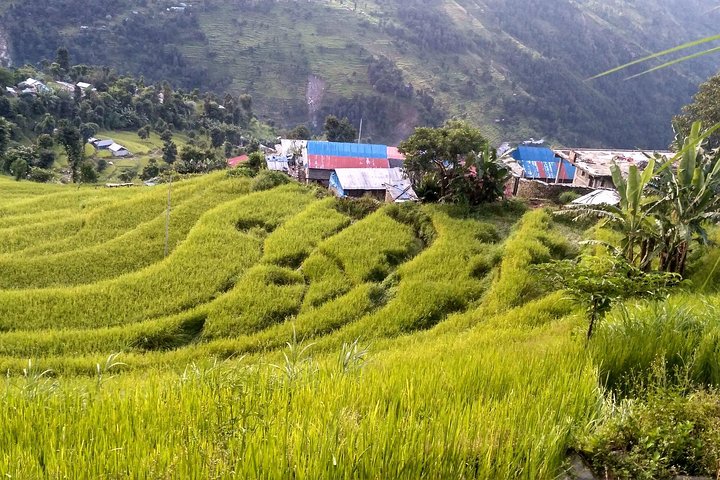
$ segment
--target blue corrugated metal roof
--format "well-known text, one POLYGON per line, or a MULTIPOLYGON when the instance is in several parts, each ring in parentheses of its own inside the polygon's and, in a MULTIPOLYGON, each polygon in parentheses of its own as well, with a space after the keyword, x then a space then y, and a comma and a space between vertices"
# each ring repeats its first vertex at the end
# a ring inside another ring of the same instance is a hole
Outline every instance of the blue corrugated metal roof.
POLYGON ((519 161, 552 162, 556 162, 557 160, 553 151, 549 148, 537 147, 519 146, 513 153, 513 158, 519 161))
POLYGON ((388 154, 387 147, 383 145, 347 143, 327 142, 310 141, 307 148, 310 155, 337 156, 342 157, 372 158, 377 159, 388 159, 388 154))
POLYGON ((535 147, 521 146, 513 151, 512 156, 524 170, 525 174, 525 178, 536 179, 547 179, 570 180, 574 179, 576 168, 569 162, 556 157, 552 150, 544 147, 535 147), (558 168, 560 171, 558 175, 558 168))

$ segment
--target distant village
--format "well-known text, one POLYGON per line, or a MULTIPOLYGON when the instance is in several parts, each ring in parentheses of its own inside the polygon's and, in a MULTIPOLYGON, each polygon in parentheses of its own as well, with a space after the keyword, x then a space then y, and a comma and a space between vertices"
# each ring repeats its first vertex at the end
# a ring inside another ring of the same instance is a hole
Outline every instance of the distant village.
MULTIPOLYGON (((387 202, 413 202, 419 199, 402 167, 405 157, 396 147, 374 144, 279 139, 279 143, 273 147, 262 147, 267 159, 268 169, 285 173, 302 183, 316 183, 331 189, 337 196, 358 198, 368 196, 387 202)), ((643 169, 653 152, 634 150, 581 149, 577 148, 552 149, 538 142, 530 141, 519 145, 503 144, 498 150, 498 155, 511 171, 512 177, 505 187, 505 196, 539 200, 557 201, 562 193, 572 191, 579 196, 575 203, 619 203, 611 174, 611 167, 616 164, 625 175, 633 164, 643 169)), ((84 82, 72 83, 57 81, 50 86, 35 78, 29 78, 14 87, 6 87, 6 96, 35 96, 47 93, 55 89, 79 96, 96 89, 92 85, 84 82)), ((90 138, 88 142, 97 150, 108 150, 113 157, 123 158, 133 155, 129 149, 111 139, 90 138)), ((228 159, 229 167, 235 167, 248 159, 247 155, 228 159)), ((671 155, 670 151, 657 153, 671 155)), ((179 8, 188 6, 181 4, 179 8)))
MULTIPOLYGON (((39 80, 33 78, 29 78, 21 82, 15 87, 6 87, 5 91, 6 95, 15 97, 24 96, 36 96, 51 92, 51 87, 39 80)), ((97 150, 107 150, 115 157, 121 158, 132 156, 132 153, 128 149, 111 139, 105 139, 91 138, 87 141, 97 150)), ((88 91, 97 91, 90 83, 80 82, 74 84, 62 81, 52 82, 54 88, 72 94, 76 93, 83 95, 88 91)))
MULTIPOLYGON (((410 181, 403 171, 404 157, 397 148, 381 145, 281 139, 274 148, 264 148, 268 169, 285 173, 302 183, 315 183, 325 186, 339 196, 356 198, 368 196, 387 203, 419 201, 410 181)), ((575 192, 578 197, 573 203, 592 204, 618 204, 619 200, 611 175, 611 167, 616 164, 625 175, 633 164, 642 169, 648 164, 648 156, 657 153, 671 156, 671 152, 656 152, 633 150, 575 149, 553 149, 531 142, 516 146, 505 144, 498 149, 498 155, 511 171, 512 177, 505 187, 506 196, 533 200, 557 202, 564 192, 575 192)), ((234 167, 247 160, 247 155, 229 159, 229 166, 234 167)))

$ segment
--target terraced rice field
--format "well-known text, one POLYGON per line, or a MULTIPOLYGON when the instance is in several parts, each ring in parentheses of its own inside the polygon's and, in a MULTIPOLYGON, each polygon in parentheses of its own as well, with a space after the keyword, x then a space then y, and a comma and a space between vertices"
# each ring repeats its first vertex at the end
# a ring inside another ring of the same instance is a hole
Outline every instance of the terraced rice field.
POLYGON ((165 251, 166 186, 120 190, 33 185, 0 178, 0 370, 8 373, 0 394, 0 473, 13 478, 554 478, 562 472, 573 434, 593 420, 601 402, 597 368, 572 333, 583 324, 575 308, 556 294, 529 281, 528 266, 574 252, 547 212, 497 206, 468 217, 450 207, 343 202, 296 183, 254 192, 252 180, 219 173, 173 184, 167 257, 165 251))

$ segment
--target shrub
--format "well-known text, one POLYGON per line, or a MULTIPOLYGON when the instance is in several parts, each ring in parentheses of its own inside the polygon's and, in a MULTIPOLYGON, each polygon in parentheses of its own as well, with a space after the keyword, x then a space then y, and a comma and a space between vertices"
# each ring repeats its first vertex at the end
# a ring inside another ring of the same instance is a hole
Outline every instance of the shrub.
POLYGON ((566 205, 570 203, 579 198, 580 198, 580 196, 577 192, 571 191, 568 191, 561 193, 558 198, 559 203, 563 205, 566 205))
POLYGON ((292 180, 287 175, 275 171, 263 170, 255 177, 251 185, 251 191, 260 191, 269 190, 278 186, 289 183, 292 180))
POLYGON ((656 387, 638 399, 623 401, 619 404, 614 405, 597 428, 583 439, 582 448, 597 472, 618 479, 639 480, 672 479, 679 475, 716 477, 720 471, 720 393, 713 390, 700 390, 686 396, 681 389, 656 387))
POLYGON ((55 173, 50 170, 39 168, 32 168, 28 176, 28 180, 40 183, 48 183, 53 181, 57 178, 55 173))
POLYGON ((629 308, 616 308, 601 325, 591 345, 595 357, 600 367, 601 378, 605 380, 606 386, 621 394, 628 394, 630 380, 646 377, 654 364, 659 362, 667 368, 668 382, 682 383, 688 380, 696 384, 720 386, 720 358, 717 354, 720 349, 720 318, 717 304, 712 301, 694 298, 689 295, 675 297, 663 302, 648 302, 629 308))

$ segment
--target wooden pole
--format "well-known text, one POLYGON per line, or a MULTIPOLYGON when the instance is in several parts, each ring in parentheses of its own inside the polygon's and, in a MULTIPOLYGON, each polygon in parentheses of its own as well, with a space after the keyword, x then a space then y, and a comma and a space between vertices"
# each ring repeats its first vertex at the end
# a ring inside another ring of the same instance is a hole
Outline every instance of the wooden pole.
POLYGON ((168 192, 166 212, 165 236, 164 253, 165 258, 168 256, 169 242, 169 230, 170 222, 171 200, 172 174, 171 173, 169 183, 168 192))

